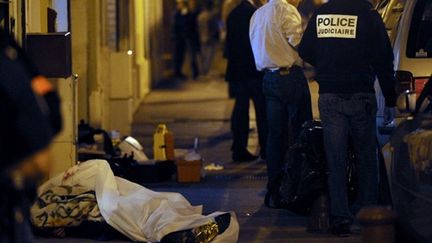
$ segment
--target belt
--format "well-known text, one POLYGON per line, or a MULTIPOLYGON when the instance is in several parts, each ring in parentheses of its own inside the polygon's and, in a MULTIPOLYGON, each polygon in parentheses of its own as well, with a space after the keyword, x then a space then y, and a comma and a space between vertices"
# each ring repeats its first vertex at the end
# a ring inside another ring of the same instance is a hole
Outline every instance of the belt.
POLYGON ((291 72, 292 68, 293 67, 281 67, 277 68, 267 68, 263 70, 267 73, 279 73, 285 75, 289 74, 291 72))

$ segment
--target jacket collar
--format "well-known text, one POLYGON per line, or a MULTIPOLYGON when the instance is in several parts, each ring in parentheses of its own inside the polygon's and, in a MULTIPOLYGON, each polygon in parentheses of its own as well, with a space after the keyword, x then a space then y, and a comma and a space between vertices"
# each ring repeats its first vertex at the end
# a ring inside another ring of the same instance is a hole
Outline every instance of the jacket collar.
POLYGON ((254 2, 251 0, 242 0, 241 3, 249 4, 250 5, 255 6, 254 2))

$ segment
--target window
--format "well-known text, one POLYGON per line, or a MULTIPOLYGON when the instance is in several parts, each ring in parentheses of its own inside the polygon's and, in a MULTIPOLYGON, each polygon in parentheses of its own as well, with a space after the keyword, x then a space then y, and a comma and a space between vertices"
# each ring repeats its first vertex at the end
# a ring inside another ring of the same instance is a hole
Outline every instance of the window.
POLYGON ((415 7, 411 24, 408 41, 407 52, 407 56, 411 58, 432 58, 432 0, 418 0, 418 1, 415 7))
POLYGON ((118 23, 117 19, 118 15, 117 10, 118 10, 117 5, 117 1, 115 0, 107 0, 106 3, 106 16, 105 25, 106 43, 109 47, 110 49, 114 51, 118 50, 118 23))
POLYGON ((106 43, 112 51, 126 51, 130 49, 130 20, 131 0, 106 0, 106 12, 105 29, 106 43))
POLYGON ((70 20, 70 1, 68 0, 52 0, 52 7, 48 9, 48 32, 69 32, 70 30, 69 22, 70 20))

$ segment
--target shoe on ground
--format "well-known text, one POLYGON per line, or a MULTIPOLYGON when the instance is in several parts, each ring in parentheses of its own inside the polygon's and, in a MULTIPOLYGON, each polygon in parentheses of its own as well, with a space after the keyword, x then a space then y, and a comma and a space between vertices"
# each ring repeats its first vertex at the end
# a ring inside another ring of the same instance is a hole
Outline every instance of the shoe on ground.
POLYGON ((229 213, 225 213, 214 218, 215 221, 195 228, 190 230, 186 230, 174 232, 169 234, 165 236, 161 239, 161 243, 208 243, 212 241, 217 236, 224 233, 229 226, 231 220, 231 216, 229 213))
POLYGON ((261 150, 260 153, 260 158, 264 161, 268 160, 267 159, 267 155, 265 151, 261 150))
POLYGON ((342 222, 334 224, 331 228, 331 233, 340 237, 348 237, 352 235, 353 234, 351 230, 351 223, 349 222, 342 222))
POLYGON ((267 160, 264 158, 260 156, 258 159, 258 162, 261 163, 266 163, 267 160))
POLYGON ((176 73, 174 77, 177 79, 184 80, 188 79, 187 78, 187 76, 182 73, 177 73, 177 75, 176 73))
POLYGON ((247 162, 254 161, 258 159, 258 156, 256 156, 247 151, 244 151, 240 152, 233 152, 232 159, 235 162, 247 162))
POLYGON ((231 221, 231 215, 230 213, 227 213, 220 215, 216 217, 215 216, 215 220, 219 228, 219 234, 223 234, 230 225, 231 221))
POLYGON ((265 197, 264 204, 267 207, 273 209, 289 209, 290 207, 289 203, 288 203, 281 198, 278 194, 272 193, 267 192, 265 197))

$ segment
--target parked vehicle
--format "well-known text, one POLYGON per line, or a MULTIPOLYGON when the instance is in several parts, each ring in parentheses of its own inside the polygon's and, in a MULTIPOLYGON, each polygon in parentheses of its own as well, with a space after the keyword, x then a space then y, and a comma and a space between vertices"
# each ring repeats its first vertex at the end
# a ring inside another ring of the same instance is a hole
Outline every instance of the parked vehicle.
MULTIPOLYGON (((423 88, 432 72, 432 0, 384 0, 376 7, 382 14, 389 36, 393 46, 395 59, 394 63, 396 70, 405 71, 409 71, 413 74, 415 81, 410 89, 415 90, 416 94, 420 94, 423 88)), ((378 97, 380 111, 384 106, 384 99, 380 93, 378 97)))
MULTIPOLYGON (((393 207, 399 216, 398 235, 397 242, 432 242, 432 181, 432 142, 432 125, 431 99, 432 95, 432 82, 430 77, 432 73, 432 0, 383 0, 376 8, 381 13, 393 46, 395 59, 394 64, 397 71, 398 89, 402 96, 398 100, 398 107, 400 112, 396 128, 382 150, 384 157, 393 207)), ((378 92, 379 111, 384 108, 384 97, 378 92)))
MULTIPOLYGON (((415 99, 409 98, 413 93, 408 92, 402 95, 402 102, 399 102, 398 109, 411 112, 411 114, 404 117, 397 127, 393 132, 389 141, 382 150, 384 157, 387 172, 393 207, 399 216, 398 235, 398 242, 432 242, 432 134, 432 76, 424 88, 421 94, 415 99), (409 104, 414 101, 417 100, 415 104, 409 104)), ((408 75, 405 71, 405 75, 400 75, 410 80, 414 80, 413 74, 408 75)))

